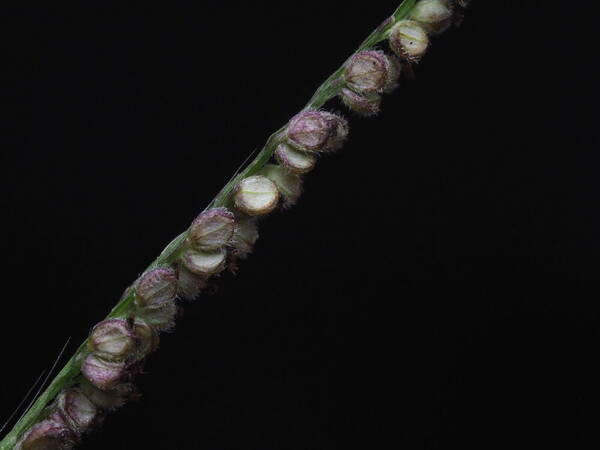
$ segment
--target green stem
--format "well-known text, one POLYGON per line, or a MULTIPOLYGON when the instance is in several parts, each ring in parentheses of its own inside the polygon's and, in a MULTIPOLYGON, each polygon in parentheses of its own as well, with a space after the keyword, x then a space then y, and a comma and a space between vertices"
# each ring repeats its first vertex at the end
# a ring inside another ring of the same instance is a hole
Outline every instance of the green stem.
MULTIPOLYGON (((61 390, 76 382, 79 375, 81 363, 87 353, 87 339, 77 350, 54 379, 7 435, 0 442, 0 450, 8 450, 13 448, 20 435, 31 426, 43 418, 46 408, 61 390)), ((280 133, 284 130, 284 126, 271 135, 263 148, 249 164, 229 181, 210 204, 208 208, 225 206, 229 204, 234 190, 239 181, 260 171, 270 160, 277 146, 280 133)), ((372 47, 385 39, 390 28, 398 21, 406 18, 417 0, 404 0, 391 17, 378 27, 361 45, 356 51, 361 51, 372 47)), ((339 94, 343 86, 341 79, 343 65, 330 76, 317 90, 304 109, 316 109, 320 108, 339 94)), ((184 250, 187 236, 187 230, 174 239, 163 251, 159 256, 146 270, 160 266, 168 265, 176 261, 184 250)), ((108 317, 125 317, 133 307, 133 291, 131 290, 115 306, 108 317)))

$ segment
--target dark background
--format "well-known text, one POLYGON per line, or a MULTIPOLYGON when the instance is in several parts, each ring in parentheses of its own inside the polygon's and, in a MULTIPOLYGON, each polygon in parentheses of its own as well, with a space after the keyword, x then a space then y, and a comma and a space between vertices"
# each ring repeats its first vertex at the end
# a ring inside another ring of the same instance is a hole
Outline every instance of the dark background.
MULTIPOLYGON (((542 448, 552 443, 577 449, 597 447, 600 392, 597 368, 600 308, 598 304, 599 212, 596 35, 591 5, 541 1, 475 2, 462 27, 437 38, 415 77, 384 101, 382 114, 371 120, 352 119, 351 139, 342 153, 320 160, 318 170, 306 177, 305 193, 296 208, 263 221, 256 251, 235 276, 221 276, 218 293, 188 305, 175 333, 163 337, 161 350, 148 361, 147 374, 138 379, 143 398, 109 417, 104 428, 86 441, 86 449, 313 449, 378 448, 441 449, 542 448)), ((70 354, 140 272, 203 209, 247 155, 305 104, 316 88, 396 6, 397 2, 318 2, 204 2, 203 8, 130 6, 6 10, 16 27, 4 31, 4 43, 22 44, 6 65, 13 75, 3 92, 6 106, 1 204, 3 243, 0 421, 9 415, 42 369, 49 367, 68 336, 70 354)))

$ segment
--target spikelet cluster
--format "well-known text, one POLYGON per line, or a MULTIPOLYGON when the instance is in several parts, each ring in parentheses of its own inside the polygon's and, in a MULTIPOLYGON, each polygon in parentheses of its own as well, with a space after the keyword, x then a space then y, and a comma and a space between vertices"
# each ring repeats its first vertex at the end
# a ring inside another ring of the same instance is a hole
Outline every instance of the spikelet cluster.
POLYGON ((465 2, 448 0, 422 0, 416 3, 408 18, 394 23, 388 33, 388 45, 394 54, 390 55, 381 50, 370 49, 359 52, 352 56, 344 66, 343 79, 344 84, 339 95, 342 103, 355 113, 366 117, 376 115, 381 110, 382 94, 389 94, 398 86, 400 77, 403 69, 411 64, 418 63, 426 54, 430 46, 431 37, 445 31, 459 17, 458 8, 467 6, 465 2))
MULTIPOLYGON (((279 207, 288 208, 296 204, 302 193, 303 177, 314 169, 320 156, 343 148, 349 133, 348 121, 340 115, 320 109, 305 109, 290 119, 283 131, 277 135, 272 161, 238 182, 226 207, 211 208, 200 213, 192 223, 177 259, 171 264, 147 270, 125 293, 126 298, 132 298, 132 308, 125 317, 110 318, 99 323, 91 331, 81 362, 81 380, 60 392, 41 420, 25 432, 15 446, 16 450, 49 449, 68 449, 79 443, 82 437, 100 423, 107 412, 118 408, 137 395, 133 383, 147 356, 159 347, 159 333, 173 329, 182 300, 195 300, 210 284, 212 279, 228 268, 236 268, 236 260, 246 258, 252 251, 259 237, 258 228, 259 220, 279 207)), ((397 87, 404 66, 421 61, 430 46, 430 38, 448 28, 466 1, 434 0, 419 0, 406 20, 395 21, 386 35, 392 54, 374 48, 361 51, 353 55, 344 65, 339 92, 340 101, 351 110, 363 116, 373 116, 380 111, 382 95, 390 93, 397 87)))

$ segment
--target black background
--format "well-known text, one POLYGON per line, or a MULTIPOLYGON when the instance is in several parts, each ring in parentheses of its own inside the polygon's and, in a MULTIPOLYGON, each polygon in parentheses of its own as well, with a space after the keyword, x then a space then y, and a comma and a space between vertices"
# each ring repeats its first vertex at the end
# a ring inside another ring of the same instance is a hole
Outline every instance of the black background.
MULTIPOLYGON (((306 177, 305 193, 297 207, 264 220, 256 251, 235 276, 221 276, 218 293, 186 306, 175 333, 166 336, 138 382, 143 398, 109 417, 102 431, 88 438, 82 449, 282 449, 404 448, 417 449, 541 448, 550 444, 589 449, 599 445, 598 303, 599 215, 596 37, 591 5, 541 1, 475 2, 462 27, 437 38, 413 80, 385 99, 382 114, 371 120, 352 117, 351 139, 343 152, 320 160, 318 170, 306 177)), ((317 2, 203 2, 203 7, 148 6, 12 9, 6 13, 17 26, 6 34, 5 43, 24 44, 6 66, 15 70, 17 84, 7 84, 1 207, 3 218, 2 343, 0 421, 10 414, 41 370, 50 366, 68 336, 70 353, 118 299, 122 291, 207 204, 245 158, 304 104, 320 84, 395 7, 397 2, 317 2)))

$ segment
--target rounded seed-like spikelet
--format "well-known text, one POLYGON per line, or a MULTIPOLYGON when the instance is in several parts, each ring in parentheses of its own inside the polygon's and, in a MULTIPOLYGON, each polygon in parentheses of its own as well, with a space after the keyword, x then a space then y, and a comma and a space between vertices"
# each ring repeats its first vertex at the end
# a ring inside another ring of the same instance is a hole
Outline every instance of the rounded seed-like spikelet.
POLYGON ((451 25, 453 16, 453 11, 451 2, 448 0, 420 0, 414 7, 411 13, 411 19, 415 20, 422 24, 429 33, 437 34, 443 32, 451 25))
MULTIPOLYGON (((208 285, 206 276, 198 275, 190 271, 182 264, 180 264, 178 272, 178 293, 180 297, 186 300, 194 300, 208 285)), ((233 238, 230 244, 233 242, 233 238)))
POLYGON ((233 255, 240 258, 244 258, 253 251, 254 246, 259 237, 258 225, 256 219, 253 218, 249 219, 241 220, 236 223, 236 227, 231 244, 233 248, 233 255))
POLYGON ((64 450, 71 449, 78 441, 77 437, 57 415, 53 415, 51 418, 40 422, 34 425, 26 431, 14 448, 16 450, 64 450))
POLYGON ((335 125, 322 111, 314 110, 308 110, 300 113, 291 119, 288 125, 286 133, 289 142, 298 149, 309 152, 319 152, 327 149, 327 145, 332 135, 335 131, 335 125))
POLYGON ((338 150, 343 147, 348 136, 349 132, 349 128, 348 121, 344 118, 338 115, 329 112, 323 111, 322 113, 327 120, 329 120, 332 125, 332 131, 326 145, 325 150, 330 151, 334 151, 338 150))
POLYGON ((388 78, 383 92, 388 94, 392 92, 397 88, 399 84, 399 80, 403 69, 401 61, 395 56, 390 56, 392 57, 388 57, 390 62, 390 69, 388 78))
POLYGON ((178 283, 176 271, 168 267, 161 267, 149 271, 143 275, 138 281, 135 286, 136 290, 135 303, 137 307, 137 316, 158 331, 164 331, 172 329, 175 323, 175 319, 179 311, 175 301, 178 291, 178 283))
POLYGON ((235 207, 241 211, 249 215, 254 216, 264 215, 269 213, 275 209, 278 203, 280 195, 276 185, 270 180, 263 176, 258 175, 243 179, 237 186, 235 194, 235 207))
POLYGON ((93 353, 92 353, 87 356, 82 365, 81 370, 83 376, 95 386, 102 390, 110 390, 116 387, 123 379, 126 375, 126 365, 122 362, 114 362, 105 360, 93 353))
POLYGON ((283 199, 283 207, 286 208, 293 206, 299 198, 302 192, 302 181, 300 176, 279 165, 267 164, 260 172, 260 173, 274 182, 283 199))
POLYGON ((93 328, 88 341, 89 348, 97 354, 101 358, 113 361, 122 361, 133 355, 136 350, 136 341, 135 336, 130 326, 126 320, 120 319, 108 319, 98 324, 93 328))
POLYGON ((357 93, 346 88, 343 88, 340 95, 341 101, 350 109, 358 114, 367 117, 378 114, 380 110, 381 100, 381 96, 377 94, 372 94, 368 96, 364 96, 357 93))
POLYGON ((89 382, 88 380, 84 379, 80 385, 81 389, 94 405, 104 410, 114 410, 124 405, 134 394, 135 390, 133 385, 129 383, 125 383, 119 384, 113 388, 108 390, 103 390, 99 389, 89 382))
POLYGON ((413 20, 402 20, 391 29, 389 37, 389 44, 393 51, 402 59, 412 62, 418 62, 425 54, 429 46, 429 38, 426 31, 420 23, 413 20))
POLYGON ((211 251, 227 245, 233 234, 235 222, 234 214, 224 208, 215 208, 203 212, 197 217, 191 225, 188 238, 193 248, 203 251, 211 251))
POLYGON ((153 305, 136 309, 137 317, 143 320, 158 331, 169 331, 173 329, 175 325, 175 321, 180 311, 178 305, 174 302, 170 302, 158 305, 153 305))
POLYGON ((143 359, 158 348, 159 342, 160 340, 158 334, 153 327, 139 318, 134 321, 133 330, 137 340, 136 357, 139 359, 143 359))
POLYGON ((356 92, 363 94, 367 94, 380 93, 384 91, 388 83, 392 66, 391 62, 388 57, 384 52, 376 50, 366 50, 357 53, 350 58, 345 68, 344 74, 344 78, 348 87, 356 92))
POLYGON ((210 252, 201 252, 194 250, 189 250, 183 255, 182 260, 184 267, 194 274, 207 277, 219 273, 224 269, 226 260, 227 253, 225 249, 220 249, 210 252))
POLYGON ((316 157, 310 153, 297 150, 285 143, 280 143, 275 152, 275 157, 280 164, 295 173, 302 174, 310 172, 316 166, 316 157))
POLYGON ((60 393, 58 400, 58 407, 60 412, 66 423, 70 425, 71 429, 80 434, 85 432, 91 428, 97 420, 98 414, 98 410, 96 406, 85 394, 80 388, 70 388, 60 393))
POLYGON ((144 274, 139 280, 136 286, 136 295, 135 302, 138 307, 161 305, 172 302, 175 298, 177 294, 177 279, 175 271, 169 268, 162 267, 154 269, 144 274))

